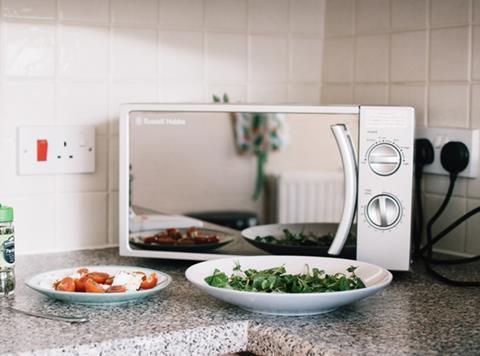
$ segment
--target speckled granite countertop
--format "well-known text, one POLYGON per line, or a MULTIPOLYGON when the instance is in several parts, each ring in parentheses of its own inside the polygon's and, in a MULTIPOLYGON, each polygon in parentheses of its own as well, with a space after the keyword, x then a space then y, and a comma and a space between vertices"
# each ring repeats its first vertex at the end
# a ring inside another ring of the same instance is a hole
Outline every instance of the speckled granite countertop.
MULTIPOLYGON (((480 292, 478 288, 465 289, 446 286, 435 281, 423 273, 421 266, 415 266, 414 272, 395 275, 393 283, 381 293, 328 314, 308 317, 281 317, 252 314, 222 303, 192 288, 183 276, 188 263, 176 261, 162 261, 119 257, 116 248, 55 254, 19 257, 16 268, 18 283, 15 297, 11 302, 15 307, 41 312, 52 312, 70 314, 88 314, 90 322, 83 324, 71 324, 29 317, 0 310, 0 354, 88 354, 125 355, 129 354, 210 355, 247 350, 260 355, 293 355, 410 354, 447 354, 480 355, 480 292), (30 290, 23 285, 24 280, 34 274, 53 269, 94 264, 136 265, 160 269, 170 274, 175 280, 167 290, 139 303, 131 303, 113 306, 93 306, 71 305, 51 300, 30 290)), ((476 264, 462 270, 461 275, 480 278, 480 265, 476 264)))

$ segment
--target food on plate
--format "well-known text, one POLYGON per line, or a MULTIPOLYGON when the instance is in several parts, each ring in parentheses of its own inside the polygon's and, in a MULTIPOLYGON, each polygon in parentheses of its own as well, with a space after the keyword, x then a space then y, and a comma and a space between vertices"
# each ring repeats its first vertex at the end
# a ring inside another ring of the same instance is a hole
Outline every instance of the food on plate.
POLYGON ((157 275, 154 273, 147 278, 143 279, 140 285, 140 288, 145 289, 150 289, 154 287, 157 283, 158 279, 157 280, 157 275))
MULTIPOLYGON (((329 247, 334 239, 334 233, 329 233, 325 235, 317 235, 312 232, 303 232, 303 231, 296 233, 291 232, 289 229, 283 229, 284 236, 276 237, 271 235, 263 236, 257 236, 254 240, 259 242, 278 245, 299 246, 306 246, 329 247)), ((355 238, 353 234, 349 234, 346 245, 353 245, 355 242, 355 238)))
POLYGON ((103 293, 106 291, 105 290, 102 285, 98 283, 94 280, 91 278, 87 278, 84 285, 85 287, 85 292, 88 293, 103 293))
POLYGON ((284 266, 276 267, 259 271, 254 269, 243 270, 238 262, 237 262, 233 270, 234 272, 230 277, 218 269, 214 270, 213 274, 205 278, 205 282, 209 285, 214 287, 230 289, 241 291, 275 293, 311 293, 344 291, 365 288, 365 284, 355 273, 357 267, 351 266, 347 269, 348 274, 342 273, 327 274, 325 271, 305 265, 305 273, 301 274, 288 274, 284 266))
POLYGON ((73 278, 69 277, 65 277, 55 285, 55 289, 59 291, 64 291, 71 292, 75 291, 75 282, 73 278))
POLYGON ((90 271, 86 268, 80 268, 73 274, 56 281, 53 284, 53 288, 57 291, 93 293, 120 293, 151 289, 155 287, 158 283, 158 277, 156 273, 152 273, 148 276, 143 272, 139 271, 131 272, 121 271, 114 275, 103 272, 94 271, 90 271))
POLYGON ((204 244, 219 243, 219 237, 214 234, 208 234, 202 231, 195 227, 190 227, 185 234, 175 228, 170 228, 156 234, 152 236, 142 238, 142 241, 146 244, 173 245, 189 245, 204 244))

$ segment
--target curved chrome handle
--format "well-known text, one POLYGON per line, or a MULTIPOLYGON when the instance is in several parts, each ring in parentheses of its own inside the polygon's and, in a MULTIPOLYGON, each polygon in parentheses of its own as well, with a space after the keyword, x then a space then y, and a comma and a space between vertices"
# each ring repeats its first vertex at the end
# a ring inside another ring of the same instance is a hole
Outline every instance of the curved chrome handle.
POLYGON ((346 241, 354 219, 356 209, 357 195, 357 169, 355 152, 352 141, 347 128, 345 124, 336 124, 331 126, 331 129, 333 133, 340 151, 344 173, 345 199, 343 207, 342 216, 333 241, 328 251, 328 254, 333 255, 339 255, 346 241))

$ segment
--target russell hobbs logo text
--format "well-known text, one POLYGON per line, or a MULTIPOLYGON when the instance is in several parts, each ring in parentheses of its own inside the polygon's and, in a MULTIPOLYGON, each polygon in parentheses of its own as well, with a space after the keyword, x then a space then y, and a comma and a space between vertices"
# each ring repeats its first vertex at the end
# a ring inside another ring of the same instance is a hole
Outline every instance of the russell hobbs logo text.
POLYGON ((186 125, 186 120, 182 119, 174 118, 148 118, 136 117, 135 120, 137 125, 163 125, 178 126, 182 126, 186 125))

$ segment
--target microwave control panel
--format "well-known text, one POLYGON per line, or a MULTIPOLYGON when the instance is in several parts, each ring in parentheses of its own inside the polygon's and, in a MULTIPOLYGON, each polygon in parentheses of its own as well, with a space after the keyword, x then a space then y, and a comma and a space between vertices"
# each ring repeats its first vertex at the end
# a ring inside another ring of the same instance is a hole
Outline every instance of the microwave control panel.
POLYGON ((413 172, 414 127, 415 129, 414 109, 410 107, 384 107, 362 106, 360 110, 359 132, 358 199, 358 222, 357 259, 380 265, 392 270, 409 270, 410 263, 411 223, 413 172))

